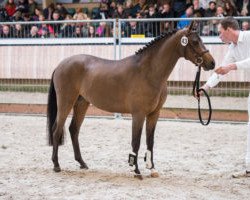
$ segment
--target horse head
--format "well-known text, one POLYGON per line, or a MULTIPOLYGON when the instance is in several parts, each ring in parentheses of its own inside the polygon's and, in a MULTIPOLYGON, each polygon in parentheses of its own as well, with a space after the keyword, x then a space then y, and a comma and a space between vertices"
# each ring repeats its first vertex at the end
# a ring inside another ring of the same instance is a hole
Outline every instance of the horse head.
POLYGON ((203 67, 204 70, 210 70, 214 69, 215 65, 215 63, 214 59, 204 45, 201 39, 196 30, 197 23, 194 21, 192 21, 191 25, 183 30, 182 33, 180 41, 183 50, 182 52, 182 56, 194 63, 195 65, 203 67))

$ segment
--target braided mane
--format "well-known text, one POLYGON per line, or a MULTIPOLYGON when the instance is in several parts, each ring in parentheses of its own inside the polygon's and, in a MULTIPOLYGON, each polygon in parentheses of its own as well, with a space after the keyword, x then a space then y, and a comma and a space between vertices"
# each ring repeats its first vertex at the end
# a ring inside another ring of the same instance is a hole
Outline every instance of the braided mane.
POLYGON ((136 52, 135 54, 138 55, 136 54, 141 54, 143 52, 148 49, 156 43, 164 38, 165 39, 167 39, 178 31, 178 30, 175 29, 170 32, 166 32, 162 34, 161 35, 156 37, 151 41, 145 45, 145 46, 141 48, 137 51, 136 52))

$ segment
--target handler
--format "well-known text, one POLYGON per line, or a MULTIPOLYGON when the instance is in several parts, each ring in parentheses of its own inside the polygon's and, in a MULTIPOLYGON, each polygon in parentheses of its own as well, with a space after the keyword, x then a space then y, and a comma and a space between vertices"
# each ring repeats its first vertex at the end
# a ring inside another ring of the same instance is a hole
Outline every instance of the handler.
MULTIPOLYGON (((220 81, 223 75, 227 74, 233 70, 250 70, 250 31, 240 31, 239 25, 237 20, 232 17, 228 17, 223 19, 220 23, 218 28, 219 32, 219 36, 223 43, 230 43, 228 50, 224 59, 221 65, 216 68, 215 72, 202 87, 203 89, 207 90, 216 86, 220 81)), ((245 160, 246 168, 246 173, 243 175, 250 177, 250 95, 249 93, 248 102, 248 114, 249 118, 248 122, 247 143, 247 148, 245 160)))

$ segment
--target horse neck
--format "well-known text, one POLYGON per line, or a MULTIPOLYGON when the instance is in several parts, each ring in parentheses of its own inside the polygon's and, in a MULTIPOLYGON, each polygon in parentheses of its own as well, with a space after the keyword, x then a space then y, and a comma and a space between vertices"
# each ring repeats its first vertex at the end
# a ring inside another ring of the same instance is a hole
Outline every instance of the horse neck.
POLYGON ((147 69, 144 71, 147 73, 147 77, 153 81, 159 84, 160 84, 167 80, 169 76, 181 55, 180 51, 179 50, 180 44, 179 46, 180 36, 177 32, 175 34, 166 39, 152 49, 144 59, 145 63, 149 63, 148 65, 144 65, 147 69))

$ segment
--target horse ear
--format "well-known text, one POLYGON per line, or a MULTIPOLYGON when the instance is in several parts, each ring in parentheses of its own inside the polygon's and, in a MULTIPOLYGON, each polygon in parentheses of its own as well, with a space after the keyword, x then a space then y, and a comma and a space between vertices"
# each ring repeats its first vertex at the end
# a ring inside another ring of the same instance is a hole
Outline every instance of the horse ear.
POLYGON ((190 25, 189 26, 188 31, 190 32, 196 30, 198 26, 198 22, 196 21, 192 21, 190 25))

